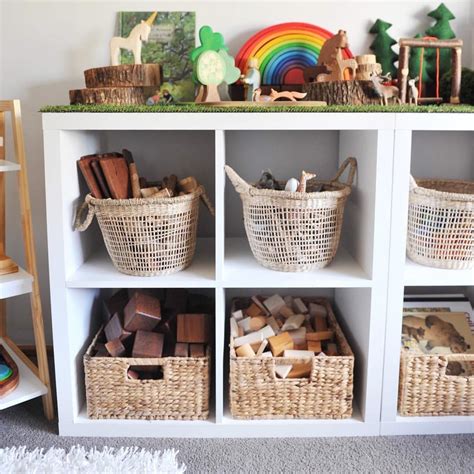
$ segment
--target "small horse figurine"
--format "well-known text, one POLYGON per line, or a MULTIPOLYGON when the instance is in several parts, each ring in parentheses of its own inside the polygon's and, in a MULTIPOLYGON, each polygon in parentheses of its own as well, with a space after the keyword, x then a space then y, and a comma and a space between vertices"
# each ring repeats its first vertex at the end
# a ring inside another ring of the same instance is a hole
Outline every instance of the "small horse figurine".
POLYGON ((120 52, 122 48, 133 52, 134 58, 134 64, 141 64, 141 57, 142 41, 148 41, 149 35, 151 31, 151 27, 157 16, 157 12, 154 12, 146 21, 142 21, 134 27, 127 38, 117 37, 113 37, 110 42, 111 65, 116 66, 120 64, 120 52))
POLYGON ((389 99, 393 99, 396 103, 401 104, 401 101, 399 97, 399 91, 398 87, 391 85, 384 85, 383 82, 388 77, 380 76, 372 72, 370 76, 374 87, 375 94, 379 97, 381 105, 388 105, 389 99))

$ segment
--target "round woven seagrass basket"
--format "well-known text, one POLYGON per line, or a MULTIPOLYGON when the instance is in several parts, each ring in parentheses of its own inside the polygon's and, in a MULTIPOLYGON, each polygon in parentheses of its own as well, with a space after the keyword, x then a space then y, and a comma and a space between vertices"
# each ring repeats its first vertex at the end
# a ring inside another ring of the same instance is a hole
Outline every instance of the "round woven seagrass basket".
POLYGON ((351 157, 344 161, 333 180, 329 181, 322 181, 315 179, 309 181, 307 193, 259 189, 247 183, 229 166, 225 166, 227 175, 240 195, 243 205, 244 220, 246 232, 253 255, 261 265, 276 271, 301 272, 325 267, 334 259, 339 245, 345 205, 347 198, 351 192, 351 188, 357 167, 357 160, 351 157), (346 168, 350 168, 346 183, 338 181, 346 168))
MULTIPOLYGON (((75 228, 80 231, 86 230, 96 215, 108 253, 115 267, 122 273, 137 276, 150 276, 170 274, 182 270, 191 264, 195 251, 200 196, 205 196, 205 189, 201 186, 195 191, 185 195, 171 198, 165 197, 138 199, 97 199, 88 194, 85 201, 78 211, 76 218, 75 228), (84 221, 81 220, 87 208, 88 211, 84 221)), ((204 201, 212 214, 215 214, 207 198, 204 201)))
POLYGON ((408 219, 407 248, 407 254, 410 259, 420 264, 438 268, 453 269, 468 269, 474 267, 474 182, 455 180, 411 179, 408 219))

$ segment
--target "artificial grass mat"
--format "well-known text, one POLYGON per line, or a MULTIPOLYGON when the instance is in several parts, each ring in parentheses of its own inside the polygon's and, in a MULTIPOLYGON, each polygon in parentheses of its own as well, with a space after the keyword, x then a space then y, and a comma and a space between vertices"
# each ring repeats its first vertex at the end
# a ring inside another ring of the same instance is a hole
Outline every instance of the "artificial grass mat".
POLYGON ((124 105, 108 104, 86 105, 48 105, 41 108, 39 112, 46 113, 283 113, 398 113, 474 113, 474 105, 453 105, 449 104, 412 106, 408 105, 390 105, 386 106, 376 105, 334 105, 318 107, 292 106, 281 105, 268 107, 262 106, 249 106, 243 105, 228 107, 223 107, 208 105, 199 105, 192 103, 184 103, 169 105, 124 105))

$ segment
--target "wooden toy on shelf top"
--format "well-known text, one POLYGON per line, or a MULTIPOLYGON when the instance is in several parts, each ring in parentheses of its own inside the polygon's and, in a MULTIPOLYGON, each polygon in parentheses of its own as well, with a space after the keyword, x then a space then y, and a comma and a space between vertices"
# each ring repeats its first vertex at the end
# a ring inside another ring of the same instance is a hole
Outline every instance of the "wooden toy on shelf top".
POLYGON ((259 62, 257 58, 253 57, 248 60, 247 70, 244 75, 243 73, 240 77, 244 85, 245 93, 245 101, 255 101, 255 92, 260 89, 261 81, 261 75, 259 69, 259 62))
POLYGON ((235 67, 234 58, 228 54, 228 48, 225 44, 222 34, 213 31, 211 27, 206 25, 202 27, 199 32, 199 36, 201 44, 191 52, 191 59, 194 65, 194 74, 195 80, 199 85, 199 91, 195 102, 220 102, 221 99, 218 88, 222 83, 232 84, 238 80, 241 74, 239 69, 235 67))
POLYGON ((94 68, 84 71, 86 89, 69 90, 70 104, 145 104, 148 97, 161 86, 164 79, 161 64, 142 64, 141 55, 142 41, 147 41, 153 24, 158 13, 154 12, 147 20, 142 20, 138 25, 134 27, 128 38, 113 37, 110 42, 111 66, 94 68), (127 49, 133 51, 134 59, 134 64, 120 64, 120 49, 127 49))

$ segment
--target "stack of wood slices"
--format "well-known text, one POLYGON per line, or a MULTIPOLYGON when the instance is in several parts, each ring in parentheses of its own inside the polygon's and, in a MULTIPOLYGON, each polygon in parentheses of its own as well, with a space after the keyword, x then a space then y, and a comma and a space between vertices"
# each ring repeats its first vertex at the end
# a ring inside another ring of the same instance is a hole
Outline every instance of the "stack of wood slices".
MULTIPOLYGON (((130 290, 122 289, 103 302, 104 314, 104 336, 95 346, 93 357, 122 357, 145 358, 178 357, 205 357, 209 340, 209 316, 214 310, 214 303, 210 298, 197 294, 190 294, 184 289, 152 290, 130 290)), ((142 375, 139 371, 128 370, 128 378, 139 379, 142 375)), ((147 372, 147 379, 151 378, 147 372)))
POLYGON ((146 98, 152 95, 157 90, 159 90, 163 79, 163 75, 161 65, 157 64, 135 64, 131 65, 126 64, 122 65, 94 68, 84 71, 86 89, 69 90, 70 102, 72 104, 146 104, 146 98))

